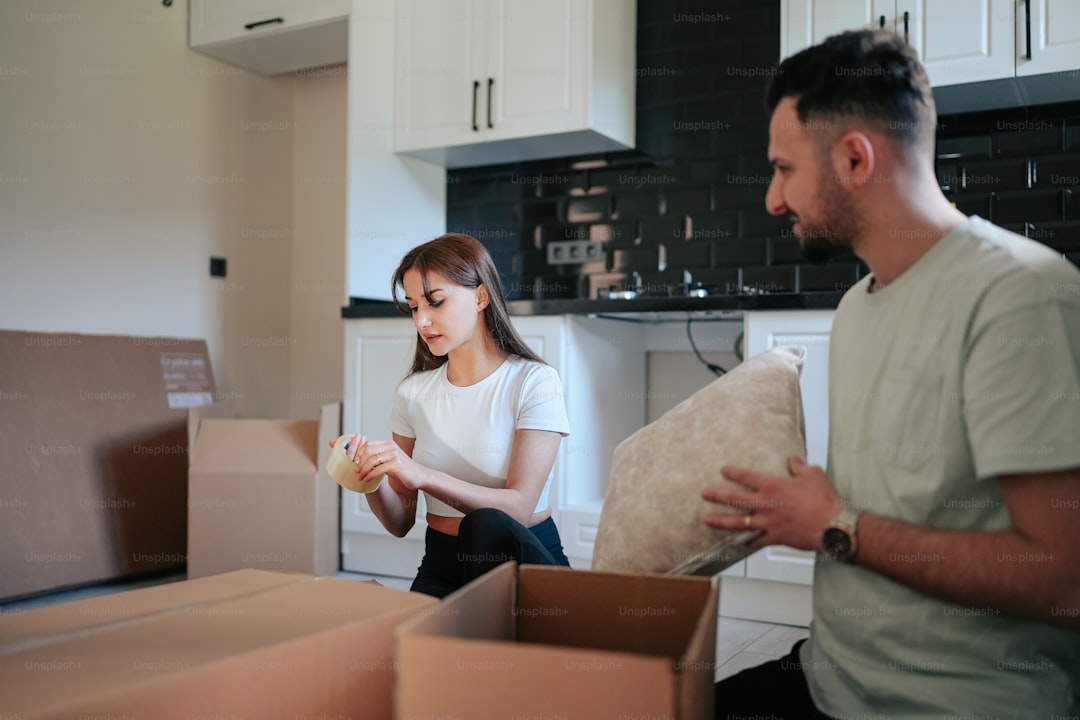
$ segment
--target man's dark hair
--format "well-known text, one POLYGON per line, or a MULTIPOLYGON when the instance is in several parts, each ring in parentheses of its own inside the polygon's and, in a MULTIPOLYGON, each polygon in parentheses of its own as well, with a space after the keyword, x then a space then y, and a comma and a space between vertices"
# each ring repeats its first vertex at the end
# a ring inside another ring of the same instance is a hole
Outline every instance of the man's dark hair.
POLYGON ((784 59, 770 83, 766 95, 766 105, 770 117, 784 97, 797 97, 796 109, 799 120, 806 123, 809 118, 838 122, 848 117, 869 121, 881 132, 892 139, 898 149, 925 149, 932 152, 936 122, 936 113, 928 77, 913 48, 895 33, 882 30, 846 31, 784 59))

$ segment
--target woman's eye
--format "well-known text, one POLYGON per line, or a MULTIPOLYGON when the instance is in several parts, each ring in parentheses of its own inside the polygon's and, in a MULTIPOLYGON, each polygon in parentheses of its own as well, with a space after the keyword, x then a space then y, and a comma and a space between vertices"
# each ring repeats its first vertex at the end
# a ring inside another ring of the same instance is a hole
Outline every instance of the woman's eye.
POLYGON ((444 301, 442 300, 438 300, 440 301, 435 301, 429 304, 432 308, 436 308, 440 307, 443 303, 444 301))
POLYGON ((417 306, 409 306, 409 309, 410 313, 415 314, 418 308, 417 306))

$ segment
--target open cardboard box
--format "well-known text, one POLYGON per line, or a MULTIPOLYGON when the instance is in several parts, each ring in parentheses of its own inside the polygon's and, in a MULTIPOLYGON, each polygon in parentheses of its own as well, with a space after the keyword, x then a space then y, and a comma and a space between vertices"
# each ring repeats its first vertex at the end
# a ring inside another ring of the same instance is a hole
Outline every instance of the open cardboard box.
POLYGON ((637 574, 605 573, 507 563, 445 598, 439 612, 403 623, 397 630, 397 717, 401 720, 424 717, 488 718, 531 717, 581 718, 587 720, 646 717, 669 720, 712 719, 718 591, 710 579, 637 574))
POLYGON ((340 436, 340 403, 323 405, 319 420, 237 419, 229 406, 209 406, 190 410, 188 433, 191 444, 188 496, 187 577, 194 578, 245 568, 285 570, 326 575, 335 573, 340 567, 339 531, 340 503, 339 485, 323 469, 329 441, 340 436))
POLYGON ((393 716, 394 627, 421 612, 439 612, 436 599, 366 582, 255 570, 245 570, 0 616, 0 714, 20 718, 275 718, 344 718, 382 720, 393 716))

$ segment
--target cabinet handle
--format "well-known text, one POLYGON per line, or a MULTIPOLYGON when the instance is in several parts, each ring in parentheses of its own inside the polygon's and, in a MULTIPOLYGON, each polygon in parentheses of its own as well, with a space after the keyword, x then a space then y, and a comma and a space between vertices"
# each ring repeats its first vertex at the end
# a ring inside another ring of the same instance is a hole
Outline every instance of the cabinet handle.
POLYGON ((492 108, 492 90, 494 82, 493 78, 488 78, 487 93, 487 126, 489 129, 493 129, 492 116, 491 118, 492 108))
POLYGON ((1026 50, 1025 57, 1028 61, 1032 60, 1031 26, 1031 0, 1025 0, 1025 22, 1026 44, 1026 50))
POLYGON ((884 29, 886 24, 886 17, 885 15, 881 15, 879 21, 879 28, 884 29))
POLYGON ((905 11, 903 16, 904 28, 904 37, 905 43, 909 43, 909 11, 905 11))
POLYGON ((477 123, 477 106, 478 90, 480 85, 480 81, 474 81, 473 86, 472 111, 472 130, 475 132, 479 130, 477 123))
POLYGON ((277 17, 269 19, 262 20, 245 24, 244 27, 247 30, 251 30, 261 26, 272 24, 283 24, 285 20, 281 17, 277 17))

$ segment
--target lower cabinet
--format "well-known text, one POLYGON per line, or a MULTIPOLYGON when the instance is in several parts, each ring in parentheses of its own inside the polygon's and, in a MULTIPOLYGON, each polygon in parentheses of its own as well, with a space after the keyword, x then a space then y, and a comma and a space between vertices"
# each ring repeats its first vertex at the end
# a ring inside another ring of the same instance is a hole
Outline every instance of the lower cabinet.
MULTIPOLYGON (((783 546, 772 546, 761 550, 724 572, 721 587, 721 615, 795 625, 808 625, 812 615, 813 554, 783 546)), ((744 354, 748 357, 779 345, 803 345, 807 351, 800 377, 805 421, 808 462, 824 467, 827 459, 828 425, 828 358, 829 338, 834 312, 830 311, 786 311, 748 312, 744 314, 744 354)))

